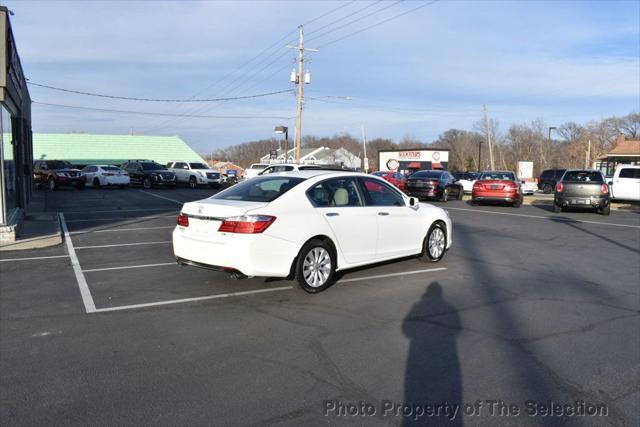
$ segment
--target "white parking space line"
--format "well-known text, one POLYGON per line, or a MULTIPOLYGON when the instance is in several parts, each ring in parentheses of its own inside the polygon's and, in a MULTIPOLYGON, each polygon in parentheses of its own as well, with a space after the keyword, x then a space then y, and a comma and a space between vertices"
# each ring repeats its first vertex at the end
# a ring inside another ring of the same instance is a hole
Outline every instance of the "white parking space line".
MULTIPOLYGON (((205 296, 180 299, 137 304, 104 308, 96 309, 96 313, 119 311, 160 306, 202 301, 258 294, 289 290, 295 289, 293 286, 283 286, 285 287, 269 288, 246 291, 241 291, 222 294, 218 294, 205 296)), ((349 279, 341 280, 336 283, 343 283, 379 279, 389 277, 417 274, 448 270, 444 268, 437 268, 411 271, 407 272, 385 274, 349 279)))
POLYGON ((640 226, 635 225, 612 223, 593 221, 575 219, 571 218, 554 216, 532 215, 503 212, 482 210, 478 209, 474 209, 447 207, 443 209, 450 210, 466 211, 471 212, 489 214, 504 215, 522 217, 551 220, 559 222, 572 222, 592 224, 602 225, 607 226, 611 226, 633 228, 640 228, 640 226))
POLYGON ((67 223, 88 222, 112 221, 117 220, 148 220, 164 218, 176 218, 176 213, 171 215, 159 215, 143 217, 121 217, 103 218, 85 219, 81 219, 67 220, 67 223))
POLYGON ((92 313, 96 311, 95 304, 84 275, 80 266, 68 229, 63 213, 58 213, 64 235, 64 239, 76 278, 81 295, 85 308, 86 313, 92 313))
POLYGON ((187 298, 181 299, 139 304, 112 307, 97 309, 96 312, 109 312, 134 309, 166 305, 176 304, 209 300, 226 298, 264 293, 281 291, 294 289, 291 285, 285 287, 271 288, 248 291, 243 291, 221 294, 211 295, 200 297, 187 298))
POLYGON ((140 192, 144 194, 158 198, 176 203, 182 206, 183 204, 183 202, 177 200, 162 196, 149 192, 147 192, 143 190, 137 190, 140 192))
POLYGON ((144 230, 170 229, 175 228, 175 224, 170 226, 145 227, 132 228, 118 229, 92 230, 94 231, 78 231, 70 232, 71 235, 83 234, 96 233, 121 232, 135 231, 144 230))
POLYGON ((76 250, 87 249, 110 248, 116 247, 131 246, 145 245, 164 244, 171 243, 171 241, 154 241, 152 242, 140 242, 134 243, 112 244, 105 245, 83 246, 79 246, 75 247, 76 250))
POLYGON ((385 274, 354 278, 348 279, 340 280, 336 283, 344 283, 360 281, 369 280, 379 279, 384 278, 401 276, 426 273, 447 270, 447 268, 441 267, 442 268, 437 268, 418 270, 403 272, 385 274))
POLYGON ((149 211, 147 212, 162 211, 166 211, 171 210, 166 208, 150 208, 146 209, 128 209, 106 210, 92 210, 70 211, 64 211, 64 213, 69 214, 94 213, 113 213, 136 212, 142 212, 149 211))
POLYGON ((163 266, 172 265, 179 265, 175 261, 174 262, 162 263, 150 264, 138 265, 128 266, 112 267, 102 268, 90 269, 82 270, 83 273, 96 272, 104 271, 119 270, 127 269, 144 268, 163 266))
POLYGON ((0 262, 21 261, 39 260, 50 259, 63 258, 67 258, 70 256, 68 255, 55 255, 57 256, 52 256, 32 257, 18 258, 4 259, 0 259, 0 262))

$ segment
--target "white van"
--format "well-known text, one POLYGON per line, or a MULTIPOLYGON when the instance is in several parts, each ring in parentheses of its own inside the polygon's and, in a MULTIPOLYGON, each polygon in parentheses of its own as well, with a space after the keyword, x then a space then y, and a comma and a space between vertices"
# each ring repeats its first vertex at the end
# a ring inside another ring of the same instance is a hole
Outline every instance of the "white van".
POLYGON ((620 164, 617 167, 613 177, 608 183, 611 188, 611 195, 613 199, 618 200, 640 201, 640 166, 620 164))
POLYGON ((259 173, 269 166, 271 166, 269 164, 261 163, 253 163, 249 168, 245 169, 244 174, 244 180, 249 179, 259 175, 259 173))

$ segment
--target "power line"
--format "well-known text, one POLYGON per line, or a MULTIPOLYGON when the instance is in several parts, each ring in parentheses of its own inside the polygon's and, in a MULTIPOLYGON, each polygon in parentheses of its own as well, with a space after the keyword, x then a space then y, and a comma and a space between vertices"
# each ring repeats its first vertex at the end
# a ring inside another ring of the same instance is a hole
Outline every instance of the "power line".
POLYGON ((380 3, 385 0, 379 0, 377 1, 369 4, 364 7, 361 8, 334 21, 308 32, 307 35, 310 35, 329 27, 342 21, 363 11, 374 6, 379 3, 380 3))
POLYGON ((271 119, 288 120, 292 118, 288 116, 254 116, 232 115, 202 115, 180 114, 163 113, 139 111, 108 109, 83 106, 78 106, 32 101, 33 104, 65 108, 86 110, 103 112, 107 112, 125 114, 132 114, 154 116, 167 116, 183 118, 196 118, 219 119, 271 119))
POLYGON ((327 46, 338 42, 342 40, 360 33, 383 24, 418 10, 425 7, 429 6, 439 1, 440 0, 433 0, 428 2, 404 12, 378 22, 374 24, 368 26, 361 29, 347 34, 334 40, 327 42, 319 47, 322 48, 327 46))
POLYGON ((192 98, 186 99, 169 99, 147 98, 128 97, 124 96, 110 95, 87 92, 63 88, 28 81, 28 85, 36 86, 49 89, 63 92, 103 98, 115 99, 133 101, 170 103, 217 102, 256 98, 270 96, 293 91, 290 89, 244 96, 221 98, 197 99, 192 98))
POLYGON ((357 22, 365 19, 371 16, 379 13, 394 6, 403 1, 404 0, 399 0, 392 3, 353 20, 334 28, 330 28, 330 29, 315 36, 309 39, 309 41, 315 40, 317 39, 333 33, 351 25, 357 22))

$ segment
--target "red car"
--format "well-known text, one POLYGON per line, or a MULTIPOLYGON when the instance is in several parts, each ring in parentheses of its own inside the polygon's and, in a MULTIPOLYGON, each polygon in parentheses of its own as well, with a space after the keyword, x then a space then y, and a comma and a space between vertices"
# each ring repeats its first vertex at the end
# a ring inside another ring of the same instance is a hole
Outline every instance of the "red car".
POLYGON ((394 185, 399 189, 404 192, 406 191, 406 177, 402 174, 398 172, 388 171, 379 171, 377 172, 373 172, 372 174, 380 177, 384 179, 394 185))
POLYGON ((517 208, 521 206, 523 199, 523 194, 520 183, 517 179, 515 173, 508 171, 488 171, 482 173, 473 186, 472 193, 472 203, 475 204, 485 202, 495 202, 508 203, 517 208))

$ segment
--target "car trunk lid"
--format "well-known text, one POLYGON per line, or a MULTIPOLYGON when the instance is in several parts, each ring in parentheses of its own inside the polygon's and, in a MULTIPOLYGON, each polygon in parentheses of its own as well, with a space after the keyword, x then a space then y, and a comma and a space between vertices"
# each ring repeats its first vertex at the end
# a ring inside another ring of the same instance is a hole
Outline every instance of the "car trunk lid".
POLYGON ((185 227, 187 234, 202 237, 214 238, 216 240, 222 240, 225 233, 219 233, 218 230, 223 221, 227 218, 245 215, 252 211, 266 207, 269 204, 265 202, 255 202, 215 199, 206 199, 200 201, 185 203, 181 212, 189 216, 189 227, 185 227))
POLYGON ((563 189, 562 193, 567 197, 581 197, 600 196, 603 194, 602 189, 604 182, 562 182, 563 189))
POLYGON ((484 180, 482 181, 476 181, 476 185, 480 187, 484 191, 509 191, 515 187, 516 187, 516 183, 512 181, 508 180, 484 180))

